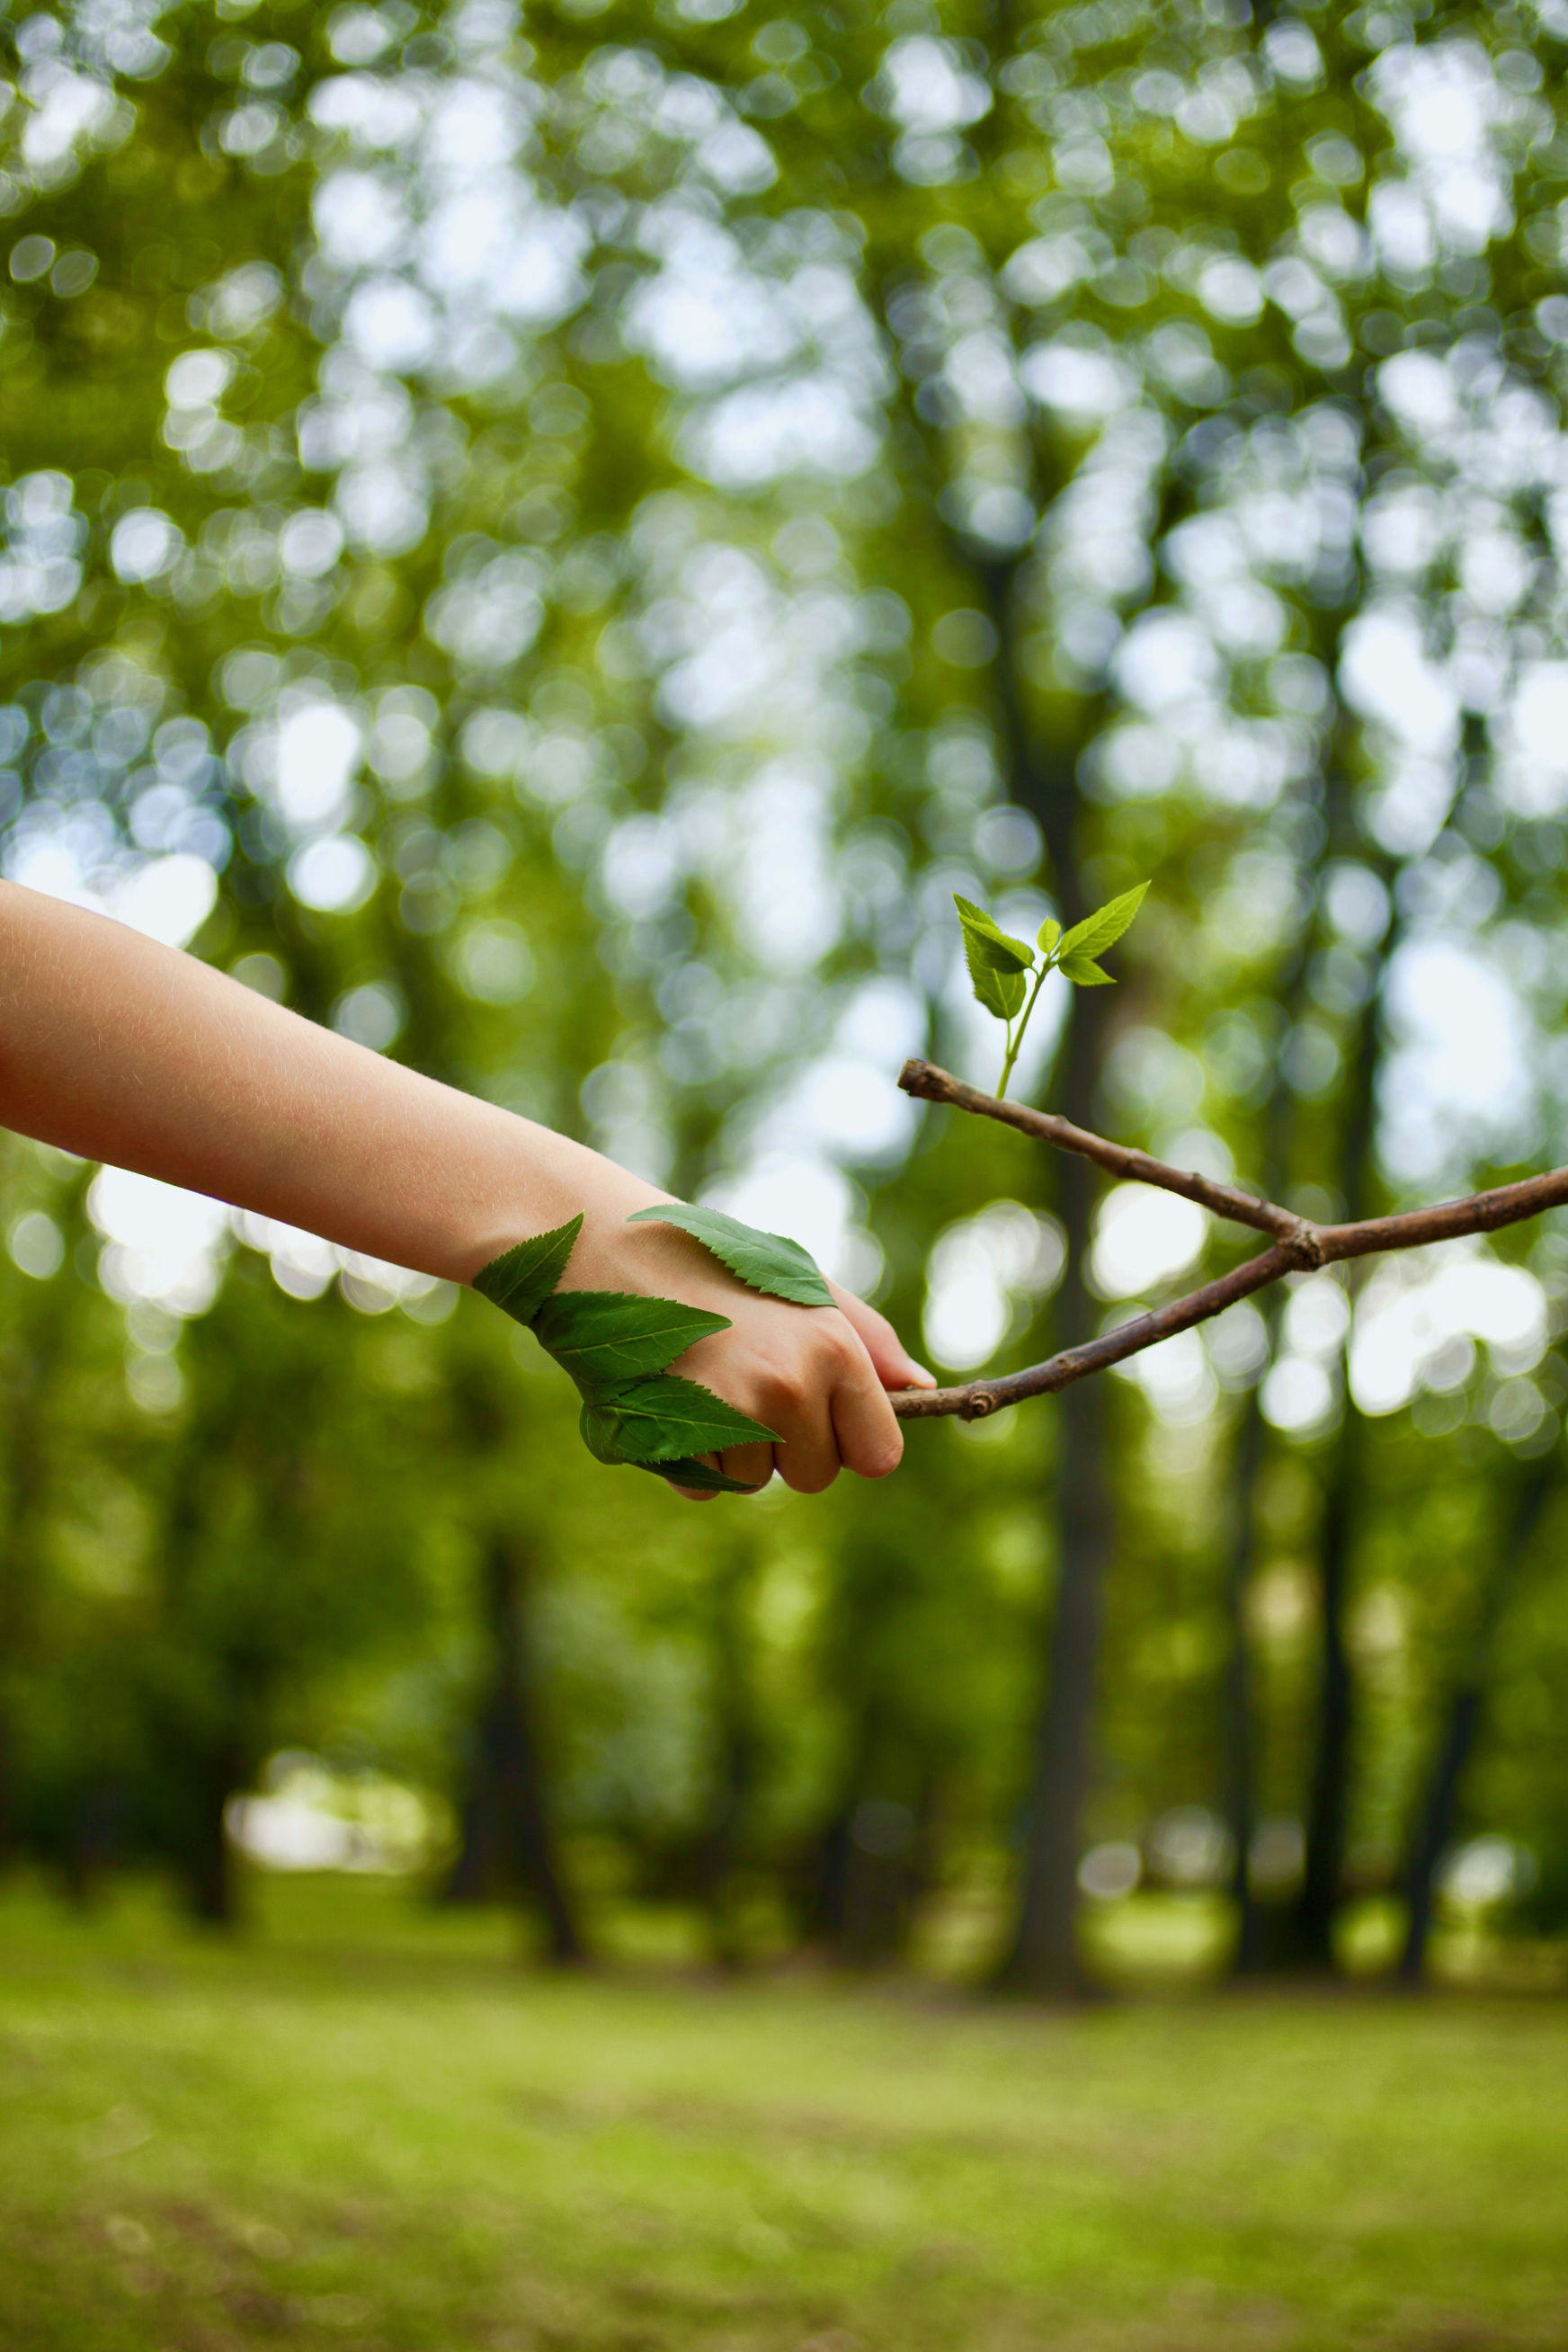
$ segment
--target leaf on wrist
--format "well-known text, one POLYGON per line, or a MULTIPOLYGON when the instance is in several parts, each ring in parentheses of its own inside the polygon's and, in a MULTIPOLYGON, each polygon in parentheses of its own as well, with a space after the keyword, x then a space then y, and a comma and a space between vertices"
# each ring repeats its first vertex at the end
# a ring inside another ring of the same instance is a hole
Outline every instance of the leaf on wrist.
POLYGON ((700 1339, 731 1327, 728 1318, 671 1300, 616 1293, 574 1291, 553 1296, 542 1304, 532 1324, 538 1339, 585 1391, 663 1371, 700 1339))
POLYGON ((658 1221, 672 1224, 694 1236, 734 1275, 751 1288, 805 1307, 830 1307, 835 1304, 826 1281, 808 1252, 792 1239, 761 1232, 718 1210, 670 1202, 636 1213, 627 1222, 658 1221))
POLYGON ((532 1325, 542 1304, 554 1293, 583 1225, 584 1216, 581 1213, 556 1229, 517 1244, 491 1261, 474 1276, 471 1286, 526 1327, 532 1325))

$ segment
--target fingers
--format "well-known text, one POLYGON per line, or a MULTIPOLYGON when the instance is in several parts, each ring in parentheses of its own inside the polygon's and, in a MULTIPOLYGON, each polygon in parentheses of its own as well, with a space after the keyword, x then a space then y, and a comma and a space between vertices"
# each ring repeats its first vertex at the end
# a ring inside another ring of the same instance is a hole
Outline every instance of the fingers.
POLYGON ((723 1474, 752 1488, 759 1489, 766 1486, 774 1473, 774 1447, 759 1442, 726 1449, 715 1458, 723 1474))
MULTIPOLYGON (((777 1444, 748 1444, 700 1457, 753 1491, 765 1487, 775 1471, 794 1491, 815 1495, 831 1485, 842 1466, 876 1479, 894 1470, 902 1457, 903 1435, 888 1399, 890 1389, 934 1385, 932 1376, 908 1356, 884 1318, 848 1294, 835 1291, 841 1313, 769 1307, 765 1327, 752 1337, 738 1364, 728 1360, 741 1334, 732 1330, 701 1341, 676 1369, 701 1381, 779 1433, 777 1444)), ((676 1491, 698 1500, 698 1491, 679 1486, 676 1491)))
POLYGON ((839 1455, 846 1466, 868 1478, 885 1477, 900 1464, 903 1451, 903 1431, 889 1404, 887 1392, 868 1353, 861 1351, 859 1363, 854 1366, 831 1394, 830 1410, 839 1455))
MULTIPOLYGON (((775 1465, 773 1445, 758 1443, 692 1457, 753 1490, 760 1491, 771 1481, 775 1465)), ((691 1501, 710 1502, 719 1499, 715 1490, 691 1488, 670 1482, 674 1492, 691 1501)))
POLYGON ((829 1284, 837 1306, 861 1341, 883 1388, 891 1391, 908 1387, 935 1387, 935 1376, 910 1357, 887 1319, 875 1309, 837 1285, 829 1284))
POLYGON ((898 1465, 902 1454, 902 1433, 868 1354, 852 1328, 843 1322, 830 1337, 825 1329, 807 1385, 783 1412, 778 1422, 784 1442, 776 1449, 780 1475, 795 1491, 816 1494, 830 1485, 842 1465, 871 1478, 884 1476, 898 1465))

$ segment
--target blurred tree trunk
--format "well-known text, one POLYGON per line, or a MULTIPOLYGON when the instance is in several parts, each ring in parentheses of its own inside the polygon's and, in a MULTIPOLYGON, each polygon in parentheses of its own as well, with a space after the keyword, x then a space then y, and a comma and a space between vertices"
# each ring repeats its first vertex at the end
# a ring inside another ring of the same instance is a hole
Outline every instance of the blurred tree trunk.
POLYGON ((1423 1981, 1433 1916, 1436 1866, 1455 1839, 1459 1810, 1459 1792, 1480 1723, 1498 1629, 1557 1474, 1549 1458, 1527 1480, 1517 1500, 1512 1525, 1491 1575, 1484 1581, 1479 1621, 1466 1647, 1464 1669, 1450 1700, 1448 1713, 1423 1799, 1405 1881, 1409 1922, 1399 1965, 1399 1980, 1410 1987, 1423 1981))
POLYGON ((237 1740, 220 1739, 203 1751, 187 1758, 186 1833, 179 1861, 191 1910, 199 1921, 228 1928, 236 1924, 238 1909, 232 1853, 226 1830, 226 1809, 231 1797, 246 1786, 252 1762, 237 1740))
MULTIPOLYGON (((1302 1885, 1292 1915, 1289 1958, 1295 1964, 1323 1972, 1333 1969, 1332 1929, 1342 1891, 1349 1809, 1353 1727, 1353 1682, 1346 1639, 1351 1560, 1361 1496, 1363 1423, 1349 1394, 1347 1382, 1343 1421, 1335 1449, 1320 1536, 1321 1622, 1321 1645, 1313 1770, 1308 1808, 1302 1885)), ((1364 1213, 1354 1208, 1346 1213, 1352 1220, 1364 1213)))
POLYGON ((16 1785, 19 1767, 6 1702, 5 1677, 18 1671, 32 1637, 37 1593, 38 1533, 43 1511, 47 1452, 43 1417, 66 1337, 66 1286, 49 1283, 33 1315, 24 1319, 16 1336, 5 1390, 7 1486, 5 1523, 0 1539, 0 1867, 15 1859, 21 1834, 16 1785))
POLYGON ((745 1609, 754 1563, 749 1550, 724 1563, 714 1583, 711 1627, 713 1758, 713 1784, 708 1819, 700 1842, 698 1874, 715 1960, 727 1970, 742 1969, 747 1959, 743 1926, 737 1908, 735 1875, 746 1835, 759 1773, 759 1734, 749 1671, 745 1609))
POLYGON ((1253 1685, 1245 1609, 1256 1557, 1258 1491, 1266 1440, 1258 1382, 1247 1393, 1232 1469, 1232 1524, 1225 1590, 1228 1645, 1222 1691, 1223 1807, 1234 1845, 1231 1893, 1238 1927, 1231 1969, 1237 1975, 1255 1974, 1266 1966, 1267 1924, 1251 1883, 1250 1854, 1256 1823, 1257 1748, 1253 1685))
MULTIPOLYGON (((1057 1402, 1058 1444, 1053 1486, 1059 1571, 1031 1761, 1022 1877, 1016 1918, 997 1979, 1007 1990, 1040 1998, 1072 1996, 1088 1990, 1076 1942, 1080 1822, 1089 1786, 1102 1616, 1102 1583, 1111 1552, 1112 1527, 1106 1459, 1104 1383, 1089 1380, 1066 1389, 1057 1402)), ((1041 757, 1031 739, 1019 685, 1013 565, 985 567, 987 603, 998 635, 997 679, 1013 797, 1037 818, 1045 839, 1060 919, 1068 928, 1087 912, 1081 878, 1076 745, 1066 744, 1041 757)), ((1098 1180, 1089 1162, 1063 1154, 1057 1171, 1058 1204, 1066 1237, 1066 1268, 1057 1304, 1057 1346, 1072 1348, 1092 1337, 1099 1318, 1085 1276, 1098 1180)), ((1110 1029, 1109 1009, 1100 990, 1073 990, 1069 1003, 1057 1106, 1073 1122, 1091 1127, 1110 1029)))
POLYGON ((824 1839, 820 1855, 816 1924, 834 1958, 846 1968, 865 1970, 890 1967, 905 1955, 920 1902, 933 1882, 934 1782, 928 1778, 914 1793, 915 1802, 868 1792, 837 1813, 824 1839))
POLYGON ((75 1910, 86 1912, 93 1908, 101 1891, 104 1875, 112 1863, 119 1836, 122 1809, 122 1790, 114 1780, 94 1780, 82 1790, 76 1800, 60 1863, 60 1880, 65 1899, 75 1910))
MULTIPOLYGON (((1254 1685, 1247 1623, 1247 1601, 1256 1561, 1259 1486, 1267 1446, 1261 1374, 1246 1396, 1231 1472, 1231 1512, 1225 1598, 1229 1643, 1222 1690, 1222 1745, 1225 1816, 1234 1843, 1231 1895, 1238 1925, 1232 1973, 1249 1976, 1268 1968, 1269 1954, 1268 1919, 1253 1888, 1249 1858, 1257 1822, 1258 1745, 1254 1685)), ((1264 1155, 1258 1181, 1268 1197, 1279 1200, 1284 1191, 1295 1100, 1278 1054, 1263 1118, 1264 1155)), ((1299 1017, 1303 993, 1307 929, 1303 927, 1302 944, 1294 949, 1280 989, 1288 1028, 1299 1017)), ((1269 1338, 1264 1371, 1275 1354, 1281 1301, 1277 1286, 1258 1301, 1269 1338)))
POLYGON ((493 1676, 475 1728, 470 1783, 461 1811, 462 1844, 444 1893, 448 1902, 479 1901, 503 1891, 520 1890, 536 1904, 546 1925, 548 1957, 557 1966, 580 1965, 587 1952, 563 1874, 545 1797, 528 1618, 527 1563, 522 1540, 510 1529, 497 1529, 489 1538, 484 1567, 484 1614, 492 1646, 493 1676))
MULTIPOLYGON (((1315 1972, 1333 1969, 1332 1929, 1342 1889, 1354 1736, 1354 1684, 1346 1639, 1352 1561, 1363 1494, 1366 1431, 1350 1385, 1348 1333, 1343 1357, 1343 1412, 1329 1465, 1319 1537, 1321 1658, 1313 1769, 1308 1807, 1302 1885, 1292 1911, 1281 1958, 1315 1972)), ((1384 942, 1379 975, 1359 1018, 1348 1079, 1340 1153, 1341 1214, 1348 1222, 1361 1221, 1372 1213, 1376 1092, 1382 1053, 1381 982, 1397 942, 1393 929, 1384 942)))

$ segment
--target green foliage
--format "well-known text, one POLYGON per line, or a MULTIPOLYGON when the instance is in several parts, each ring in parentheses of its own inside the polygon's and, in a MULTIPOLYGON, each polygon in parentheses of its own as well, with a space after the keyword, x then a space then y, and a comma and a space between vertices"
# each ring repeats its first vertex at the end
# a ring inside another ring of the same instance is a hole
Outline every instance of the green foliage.
POLYGON ((649 1221, 669 1223, 695 1236, 737 1278, 759 1292, 805 1307, 832 1307, 832 1294, 809 1253, 799 1244, 784 1236, 762 1233, 720 1210, 669 1203, 636 1213, 628 1223, 649 1221))
POLYGON ((584 1221, 581 1213, 566 1224, 506 1252, 476 1275, 474 1286, 534 1335, 568 1372, 584 1398, 580 1433, 595 1459, 607 1465, 631 1464, 708 1491, 747 1492, 745 1485, 689 1458, 699 1453, 751 1442, 771 1442, 775 1434, 699 1385, 666 1369, 700 1339, 730 1328, 729 1318, 662 1298, 556 1288, 584 1221))
POLYGON ((727 1318, 670 1300, 622 1294, 575 1292, 548 1299, 535 1313, 531 1323, 541 1341, 584 1390, 606 1388, 617 1381, 658 1373, 702 1338, 729 1328, 727 1318))
POLYGON ((1120 895, 1064 934, 1053 918, 1041 922, 1035 949, 1005 932, 984 908, 959 894, 953 893, 973 995, 979 1003, 1005 1024, 1006 1046, 997 1096, 1004 1096, 1044 979, 1055 969, 1077 987, 1112 985, 1112 976, 1101 970, 1096 959, 1127 931, 1150 886, 1145 882, 1120 895), (1035 973, 1032 989, 1026 975, 1035 973))
POLYGON ((552 1232, 521 1242, 490 1262, 473 1277, 472 1287, 526 1327, 531 1325, 541 1305, 554 1292, 583 1226, 584 1219, 582 1213, 552 1232))
MULTIPOLYGON (((1563 847, 1550 670, 1563 656, 1561 10, 1253 10, 1178 0, 914 16, 634 5, 448 14, 230 7, 166 10, 145 36, 77 4, 7 18, 0 149, 4 587, 0 627, 0 861, 109 902, 168 854, 208 860, 219 881, 195 952, 432 1074, 584 1137, 692 1196, 774 1148, 816 1055, 883 1056, 866 1004, 910 1003, 952 1066, 968 1047, 950 1015, 951 890, 1058 962, 1068 946, 1039 904, 1110 903, 1158 871, 1135 1003, 1108 997, 1091 1076, 1112 1131, 1156 1150, 1194 1129, 1275 1198, 1342 1199, 1355 1135, 1372 1208, 1405 1162, 1384 985, 1410 922, 1506 978, 1541 1098, 1506 1132, 1463 1104, 1436 1122, 1455 1192, 1564 1144, 1552 1056, 1563 1008, 1563 847), (478 176, 502 211, 497 257, 465 277, 459 121, 479 89, 507 122, 478 176), (317 704, 359 745, 331 808, 279 767, 281 730, 317 704), (176 530, 151 572, 115 534, 149 509, 176 530), (311 879, 321 835, 361 883, 334 907, 311 879), (1405 652, 1373 657, 1365 625, 1410 614, 1405 652), (1421 144, 1432 117, 1471 142, 1457 164, 1421 144)), ((54 1853, 94 1789, 167 1815, 242 1717, 241 1769, 266 1743, 338 1740, 448 1779, 484 1669, 474 1566, 494 1526, 524 1529, 538 1558, 553 1757, 572 1817, 635 1843, 648 1807, 698 1832, 713 1795, 710 1597, 731 1568, 712 1521, 599 1473, 567 1425, 578 1400, 501 1318, 300 1273, 239 1237, 205 1314, 104 1292, 81 1172, 20 1150, 4 1166, 0 1301, 0 1811, 54 1853), (20 1238, 36 1217, 58 1229, 55 1272, 20 1238)), ((1045 1405, 1013 1430, 914 1429, 897 1484, 749 1512, 759 1815, 796 1873, 862 1745, 977 1839, 1012 1833, 1049 1608, 1060 1414, 1045 1405)), ((1289 1328, 1107 1386, 1108 1636, 1091 1834, 1131 1839, 1166 1805, 1217 1801, 1230 1535, 1248 1445, 1260 1460, 1253 1654, 1261 1805, 1288 1821, 1307 1802, 1319 1573, 1344 1365, 1323 1363, 1324 1420, 1284 1427, 1253 1401, 1290 1333, 1289 1328)), ((1405 1630, 1357 1647, 1357 1872, 1394 1871, 1521 1453, 1552 1445, 1568 1388, 1554 1355, 1511 1372, 1476 1345, 1468 1374, 1361 1427, 1368 1471, 1348 1505, 1355 1573, 1405 1630)), ((1013 1137, 932 1122, 915 1150, 802 1121, 883 1255, 883 1305, 912 1336, 953 1264, 991 1266, 998 1370, 1058 1343, 1060 1299, 984 1256, 988 1211, 1059 1213, 1058 1171, 1013 1137)), ((1547 1574, 1515 1607, 1467 1806, 1545 1852, 1563 1817, 1563 1596, 1547 1574)), ((971 945, 971 971, 1016 1045, 1040 969, 971 945)), ((1552 1234, 1516 1244, 1549 1294, 1568 1282, 1552 1234)))

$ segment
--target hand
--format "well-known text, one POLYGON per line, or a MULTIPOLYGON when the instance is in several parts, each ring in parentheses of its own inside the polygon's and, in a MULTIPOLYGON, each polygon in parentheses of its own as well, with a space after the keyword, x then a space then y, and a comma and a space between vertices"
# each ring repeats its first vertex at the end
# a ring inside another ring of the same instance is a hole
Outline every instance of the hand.
POLYGON ((798 1491, 819 1492, 845 1464, 868 1476, 886 1475, 901 1458, 901 1433, 886 1399, 889 1387, 933 1383, 906 1355, 882 1317, 840 1290, 835 1309, 796 1307, 750 1291, 679 1229, 624 1220, 670 1197, 572 1139, 438 1084, 296 1016, 204 965, 107 919, 0 881, 0 1122, 61 1148, 215 1196, 390 1263, 463 1284, 521 1237, 552 1230, 583 1210, 585 1222, 563 1286, 679 1297, 727 1317, 733 1327, 698 1344, 676 1367, 780 1434, 777 1446, 746 1445, 724 1454, 720 1467, 761 1486, 775 1466, 798 1491))
MULTIPOLYGON (((902 1458, 902 1430, 887 1400, 889 1389, 934 1385, 931 1375, 910 1358, 884 1317, 835 1284, 833 1309, 793 1306, 752 1291, 726 1271, 699 1243, 672 1226, 624 1223, 632 1210, 669 1199, 603 1162, 604 1174, 577 1248, 563 1279, 562 1290, 593 1287, 675 1297, 729 1318, 731 1328, 700 1341, 671 1367, 778 1433, 777 1444, 750 1444, 700 1458, 754 1488, 766 1486, 775 1468, 792 1488, 810 1494, 826 1488, 844 1465, 872 1478, 888 1475, 902 1458)), ((689 1499, 712 1500, 712 1496, 679 1487, 689 1499)))

